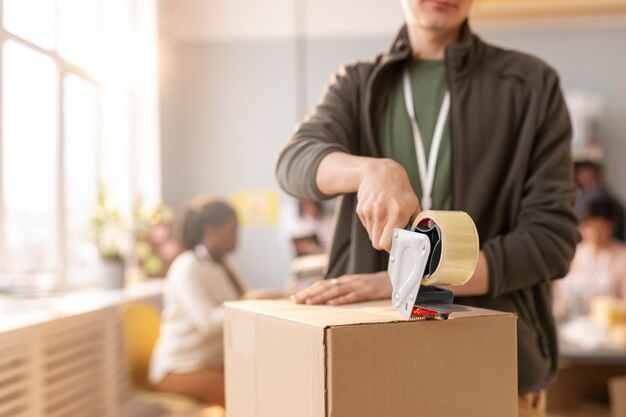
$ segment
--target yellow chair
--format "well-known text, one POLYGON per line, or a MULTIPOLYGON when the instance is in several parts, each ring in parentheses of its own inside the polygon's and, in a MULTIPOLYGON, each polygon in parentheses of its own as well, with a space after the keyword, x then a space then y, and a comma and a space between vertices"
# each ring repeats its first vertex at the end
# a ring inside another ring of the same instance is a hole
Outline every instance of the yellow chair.
POLYGON ((224 408, 217 406, 207 407, 207 405, 192 398, 180 395, 155 391, 148 378, 151 357, 153 349, 159 335, 160 317, 156 308, 149 303, 133 303, 122 307, 127 359, 128 363, 129 378, 132 385, 136 390, 139 399, 155 405, 162 409, 167 417, 194 417, 198 416, 215 417, 225 417, 224 408))

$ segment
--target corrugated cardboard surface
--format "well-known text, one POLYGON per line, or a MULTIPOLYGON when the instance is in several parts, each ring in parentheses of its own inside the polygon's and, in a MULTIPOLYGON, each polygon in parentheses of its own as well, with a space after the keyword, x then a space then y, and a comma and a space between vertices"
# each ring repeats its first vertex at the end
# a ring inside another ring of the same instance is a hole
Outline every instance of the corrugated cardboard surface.
POLYGON ((622 364, 589 364, 561 365, 556 380, 547 390, 547 408, 549 412, 564 414, 571 412, 576 415, 575 410, 583 403, 591 404, 595 403, 608 404, 609 400, 609 380, 626 374, 626 366, 622 364))
POLYGON ((618 378, 614 378, 610 380, 609 384, 611 407, 611 417, 626 417, 626 375, 618 378))
POLYGON ((461 417, 512 417, 517 415, 517 393, 515 315, 478 309, 456 314, 449 321, 404 322, 388 302, 366 303, 343 307, 315 306, 301 306, 285 301, 227 303, 225 331, 227 406, 229 417, 387 417, 461 417))
POLYGON ((502 316, 489 316, 451 320, 447 322, 412 322, 338 327, 327 329, 329 371, 327 377, 329 392, 328 407, 330 416, 373 416, 418 417, 445 416, 456 417, 515 416, 517 399, 515 340, 515 330, 512 317, 502 316))
POLYGON ((226 394, 229 417, 291 416, 295 417, 324 416, 324 328, 304 325, 297 322, 284 320, 276 317, 259 315, 252 312, 235 308, 227 308, 224 339, 225 343, 226 394))

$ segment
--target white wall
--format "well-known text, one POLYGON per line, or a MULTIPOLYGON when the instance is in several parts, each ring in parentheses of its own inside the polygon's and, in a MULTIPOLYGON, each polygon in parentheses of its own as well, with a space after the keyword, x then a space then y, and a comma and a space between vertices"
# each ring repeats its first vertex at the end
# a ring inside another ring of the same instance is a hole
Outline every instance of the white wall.
MULTIPOLYGON (((296 106, 295 54, 293 41, 249 42, 179 43, 169 49, 168 57, 174 63, 169 74, 162 79, 163 169, 164 200, 180 208, 183 202, 195 195, 210 192, 229 198, 234 192, 242 190, 278 190, 274 177, 274 161, 277 150, 289 136, 297 117, 295 112, 296 106)), ((235 258, 250 285, 258 287, 281 287, 287 278, 289 261, 285 251, 280 248, 277 227, 258 228, 242 227, 240 235, 240 244, 235 258)))
MULTIPOLYGON (((399 0, 230 0, 161 0, 162 62, 161 84, 163 148, 163 194, 166 201, 179 205, 186 199, 198 193, 213 191, 227 196, 239 189, 278 189, 273 176, 274 154, 289 136, 295 124, 316 101, 325 83, 340 64, 358 58, 367 58, 388 46, 403 20, 399 0)), ((480 22, 474 27, 486 40, 541 56, 557 69, 566 88, 583 90, 605 96, 608 111, 601 125, 601 134, 607 146, 606 170, 609 182, 626 202, 626 165, 622 161, 626 152, 626 84, 621 78, 626 72, 626 17, 555 20, 524 22, 480 22)), ((236 259, 249 282, 256 286, 281 286, 288 273, 288 256, 280 245, 277 228, 242 229, 241 246, 236 259)))
POLYGON ((204 42, 230 40, 246 40, 285 39, 293 36, 296 28, 294 17, 297 3, 292 0, 267 0, 263 1, 245 0, 161 0, 163 17, 162 34, 181 42, 204 42))
POLYGON ((233 40, 253 40, 284 39, 299 36, 322 38, 377 36, 385 36, 396 28, 403 16, 400 1, 380 0, 266 0, 261 2, 253 0, 161 0, 163 17, 162 32, 172 39, 185 42, 203 42, 233 40))

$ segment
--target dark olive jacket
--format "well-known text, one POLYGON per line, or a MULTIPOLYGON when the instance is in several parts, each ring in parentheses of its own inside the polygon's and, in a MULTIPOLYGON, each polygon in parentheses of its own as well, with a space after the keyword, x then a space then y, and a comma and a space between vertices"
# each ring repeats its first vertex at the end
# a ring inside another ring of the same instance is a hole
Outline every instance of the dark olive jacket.
MULTIPOLYGON (((575 195, 570 148, 571 126, 556 72, 543 62, 533 57, 487 44, 471 32, 467 22, 462 29, 460 42, 446 47, 445 64, 451 98, 450 122, 452 147, 453 209, 466 211, 475 221, 489 270, 489 292, 486 296, 457 298, 458 303, 511 312, 518 314, 518 346, 519 392, 523 393, 542 388, 550 382, 557 369, 557 340, 551 309, 551 281, 566 274, 579 237, 573 208, 575 195)), ((364 156, 381 157, 376 135, 390 88, 400 77, 403 66, 412 56, 405 27, 401 31, 389 51, 367 62, 359 62, 343 67, 331 81, 318 104, 297 128, 293 136, 280 152, 276 168, 277 181, 286 192, 300 199, 323 199, 331 197, 320 192, 315 181, 317 167, 326 154, 337 151, 364 156)), ((338 203, 335 232, 329 256, 328 277, 387 270, 388 253, 373 249, 367 233, 356 214, 357 197, 355 193, 341 196, 338 203)))

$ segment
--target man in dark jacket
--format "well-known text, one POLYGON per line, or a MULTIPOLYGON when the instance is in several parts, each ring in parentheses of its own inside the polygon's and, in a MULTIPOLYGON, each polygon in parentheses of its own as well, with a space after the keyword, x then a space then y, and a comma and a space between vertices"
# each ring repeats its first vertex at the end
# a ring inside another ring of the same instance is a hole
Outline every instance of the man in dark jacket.
POLYGON ((294 296, 297 302, 338 304, 391 297, 391 288, 386 271, 392 231, 409 223, 423 207, 466 211, 475 221, 481 242, 481 252, 475 274, 467 285, 453 288, 459 303, 517 313, 518 317, 518 356, 520 407, 538 407, 542 391, 555 375, 558 351, 551 305, 550 282, 566 274, 578 237, 573 205, 575 195, 570 152, 571 125, 555 71, 536 58, 488 45, 470 31, 467 21, 471 0, 403 0, 406 23, 388 52, 372 60, 343 67, 331 82, 317 107, 306 117, 280 153, 276 169, 278 182, 285 191, 301 199, 324 199, 339 195, 336 227, 329 259, 327 279, 294 296))

